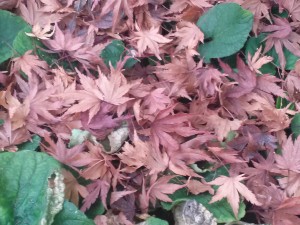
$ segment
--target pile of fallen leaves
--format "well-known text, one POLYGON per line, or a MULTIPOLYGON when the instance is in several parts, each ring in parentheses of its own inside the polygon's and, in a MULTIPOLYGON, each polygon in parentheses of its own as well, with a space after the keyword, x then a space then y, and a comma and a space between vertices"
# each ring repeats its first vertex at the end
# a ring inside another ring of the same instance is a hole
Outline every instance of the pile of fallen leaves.
MULTIPOLYGON (((65 187, 65 198, 71 201, 98 224, 132 224, 146 220, 161 209, 170 210, 177 200, 191 198, 203 203, 214 215, 220 223, 238 220, 269 223, 275 225, 300 224, 300 140, 300 113, 300 64, 297 60, 300 55, 300 0, 103 0, 27 0, 5 1, 0 2, 1 14, 0 53, 4 55, 0 62, 0 147, 2 151, 17 152, 37 141, 34 151, 46 152, 62 164, 65 187), (9 44, 7 39, 13 26, 7 26, 5 18, 10 18, 15 15, 19 16, 25 23, 25 28, 19 29, 17 38, 9 44), (234 218, 222 219, 222 212, 214 211, 216 207, 229 209, 234 218), (10 11, 8 17, 1 16, 10 11)), ((167 223, 161 219, 159 224, 167 223)))

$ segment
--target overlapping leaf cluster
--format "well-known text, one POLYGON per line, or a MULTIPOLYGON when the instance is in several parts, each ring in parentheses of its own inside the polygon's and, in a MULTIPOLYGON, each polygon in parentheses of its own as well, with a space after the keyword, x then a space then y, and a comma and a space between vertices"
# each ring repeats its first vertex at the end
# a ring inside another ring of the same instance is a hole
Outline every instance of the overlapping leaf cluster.
POLYGON ((299 114, 300 68, 300 44, 299 40, 300 0, 222 0, 171 0, 22 0, 0 2, 0 8, 8 10, 21 17, 17 17, 6 11, 0 11, 0 18, 14 21, 18 26, 5 31, 1 20, 0 51, 3 56, 0 75, 0 118, 2 122, 0 129, 0 147, 2 151, 18 151, 38 137, 42 138, 38 151, 46 152, 64 165, 65 197, 75 204, 98 224, 131 224, 145 219, 161 204, 176 201, 176 192, 185 190, 190 197, 205 202, 220 222, 228 222, 245 216, 245 204, 256 214, 258 219, 273 224, 299 224, 300 186, 299 114), (225 203, 217 207, 231 207, 232 220, 214 212, 213 205, 225 198, 225 203), (216 173, 221 169, 225 170, 223 174, 216 173))

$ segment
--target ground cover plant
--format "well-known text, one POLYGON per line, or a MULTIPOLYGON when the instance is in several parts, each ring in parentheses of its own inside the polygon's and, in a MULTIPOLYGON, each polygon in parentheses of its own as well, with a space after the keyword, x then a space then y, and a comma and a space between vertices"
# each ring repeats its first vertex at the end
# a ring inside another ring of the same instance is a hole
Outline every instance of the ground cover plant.
POLYGON ((80 225, 97 224, 149 224, 187 224, 187 218, 206 212, 212 224, 232 224, 237 221, 279 225, 300 224, 300 103, 300 45, 300 0, 81 0, 0 0, 0 167, 0 224, 76 224, 80 225), (195 205, 200 210, 179 211, 189 209, 195 205))

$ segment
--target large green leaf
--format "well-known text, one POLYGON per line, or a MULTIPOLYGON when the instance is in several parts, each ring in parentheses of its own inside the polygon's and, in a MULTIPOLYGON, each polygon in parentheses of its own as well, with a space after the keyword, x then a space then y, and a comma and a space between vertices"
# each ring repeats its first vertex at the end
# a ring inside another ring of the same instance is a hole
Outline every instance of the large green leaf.
POLYGON ((36 135, 32 135, 34 136, 28 141, 21 144, 16 147, 18 147, 18 151, 27 150, 35 151, 39 146, 41 141, 41 140, 40 136, 36 135))
POLYGON ((57 172, 60 168, 60 164, 51 157, 46 154, 32 151, 22 151, 13 153, 11 152, 0 153, 0 169, 1 173, 0 180, 0 224, 10 225, 15 224, 21 224, 40 225, 42 220, 51 222, 54 212, 58 212, 63 202, 63 189, 55 186, 57 189, 55 192, 52 188, 48 187, 49 177, 59 177, 57 172), (57 204, 61 201, 61 205, 57 204), (59 190, 62 192, 57 192, 59 190))
MULTIPOLYGON (((105 47, 101 53, 101 57, 103 58, 104 62, 108 67, 110 62, 113 67, 116 67, 117 62, 123 59, 124 55, 128 54, 128 52, 125 52, 125 47, 123 42, 119 40, 113 40, 110 44, 105 47)), ((128 58, 124 66, 124 68, 129 68, 133 66, 133 65, 138 61, 133 58, 128 58)))
POLYGON ((296 113, 291 122, 291 129, 294 136, 296 139, 299 136, 300 132, 300 113, 296 113))
POLYGON ((80 211, 74 204, 67 201, 65 201, 63 207, 63 209, 55 216, 54 221, 52 225, 94 225, 95 223, 91 220, 86 217, 83 212, 80 211))
POLYGON ((141 225, 168 225, 169 223, 167 221, 159 219, 160 218, 153 217, 149 217, 145 222, 138 224, 141 225))
POLYGON ((239 51, 244 45, 246 41, 253 24, 253 16, 251 12, 247 10, 245 10, 237 4, 234 3, 218 4, 212 8, 205 14, 198 19, 197 25, 201 30, 204 34, 205 38, 205 44, 200 44, 198 50, 202 57, 206 59, 215 58, 219 58, 231 55, 239 51))
POLYGON ((0 31, 1 29, 0 36, 0 63, 1 63, 12 57, 14 54, 13 46, 13 42, 15 38, 21 30, 28 26, 26 22, 20 17, 13 14, 9 12, 4 10, 0 10, 0 31))

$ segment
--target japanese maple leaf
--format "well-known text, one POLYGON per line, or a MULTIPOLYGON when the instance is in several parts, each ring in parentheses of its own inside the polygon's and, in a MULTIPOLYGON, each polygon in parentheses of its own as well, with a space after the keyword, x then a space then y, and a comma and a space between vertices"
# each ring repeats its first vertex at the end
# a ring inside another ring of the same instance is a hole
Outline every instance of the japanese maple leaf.
POLYGON ((285 82, 285 85, 290 101, 297 101, 298 97, 299 99, 300 83, 300 73, 298 73, 294 70, 293 70, 288 73, 286 78, 284 82, 285 82))
POLYGON ((150 132, 150 136, 153 143, 156 148, 159 149, 159 143, 168 149, 172 150, 176 150, 179 148, 179 144, 177 140, 170 134, 175 133, 181 136, 186 137, 199 133, 197 130, 187 125, 188 119, 194 117, 194 115, 180 113, 173 115, 169 115, 174 109, 175 105, 174 105, 164 110, 160 111, 155 118, 151 125, 150 132))
POLYGON ((12 68, 12 72, 18 71, 21 70, 27 75, 28 75, 30 79, 33 75, 32 74, 32 72, 34 72, 41 77, 43 77, 46 75, 46 71, 48 68, 48 66, 46 62, 44 61, 39 60, 39 59, 36 55, 32 55, 32 50, 30 50, 26 52, 25 53, 23 56, 17 57, 12 60, 14 63, 12 68))
POLYGON ((300 214, 300 197, 295 197, 291 198, 287 198, 277 207, 273 210, 272 211, 271 224, 276 225, 283 225, 281 224, 288 225, 292 225, 299 224, 300 222, 299 216, 300 214))
POLYGON ((87 191, 86 187, 78 183, 77 179, 72 175, 72 173, 64 169, 62 169, 62 173, 64 177, 65 189, 65 198, 69 200, 75 204, 77 207, 79 203, 79 195, 83 197, 84 198, 88 195, 88 191, 87 191))
POLYGON ((260 154, 256 154, 255 156, 255 160, 252 160, 253 166, 255 167, 247 167, 241 171, 244 171, 242 172, 248 175, 248 177, 247 186, 250 187, 255 188, 255 186, 262 185, 269 185, 269 183, 276 183, 276 181, 273 177, 272 175, 274 175, 279 170, 274 168, 275 159, 274 155, 275 156, 274 152, 270 151, 266 159, 262 156, 260 154))
POLYGON ((127 142, 126 141, 122 149, 124 151, 123 152, 118 154, 118 156, 121 160, 122 162, 135 169, 135 170, 145 165, 146 160, 150 152, 151 148, 150 144, 146 142, 141 141, 135 131, 133 138, 133 145, 132 145, 127 142))
POLYGON ((240 198, 239 193, 247 200, 256 205, 261 205, 261 203, 257 200, 255 195, 243 184, 240 182, 246 179, 243 174, 232 177, 228 177, 222 175, 210 182, 207 183, 211 185, 216 185, 220 186, 210 202, 211 203, 213 203, 220 200, 224 198, 227 198, 228 203, 230 204, 233 210, 234 214, 237 219, 238 215, 238 214, 240 198))
POLYGON ((298 22, 297 24, 293 23, 290 23, 287 19, 283 18, 278 18, 274 17, 273 20, 274 20, 274 24, 265 26, 262 28, 262 32, 272 32, 267 36, 266 41, 266 45, 264 51, 264 53, 268 52, 274 45, 275 49, 275 50, 278 55, 280 63, 280 65, 283 70, 285 69, 286 61, 283 50, 283 46, 287 49, 292 53, 297 56, 300 57, 300 35, 293 31, 293 27, 298 27, 298 22))
POLYGON ((104 153, 104 149, 101 145, 97 146, 89 142, 86 142, 89 152, 85 154, 82 158, 80 162, 83 165, 87 167, 87 168, 82 171, 81 175, 86 179, 96 180, 97 178, 103 179, 110 175, 112 169, 114 169, 114 168, 111 162, 111 161, 115 158, 111 156, 104 153))
POLYGON ((56 52, 70 52, 78 50, 84 45, 85 41, 83 37, 84 36, 75 36, 68 30, 62 31, 56 23, 55 30, 55 32, 52 40, 45 40, 45 42, 44 43, 52 50, 56 52))
POLYGON ((271 104, 274 104, 274 96, 278 96, 284 98, 286 98, 287 97, 285 92, 277 83, 283 82, 282 81, 282 80, 272 75, 266 74, 262 75, 257 77, 257 85, 255 89, 254 88, 254 92, 259 94, 261 96, 268 100, 271 104))
POLYGON ((135 27, 137 31, 138 32, 134 32, 134 36, 135 36, 132 40, 137 42, 137 49, 139 54, 142 55, 147 49, 152 53, 160 60, 161 60, 159 48, 159 44, 163 44, 171 42, 172 40, 165 37, 159 34, 159 27, 152 27, 151 29, 147 30, 143 30, 136 24, 135 23, 135 27))
POLYGON ((44 25, 52 23, 56 23, 60 21, 62 19, 63 15, 54 13, 50 14, 50 15, 40 10, 39 6, 38 5, 35 0, 29 0, 25 2, 28 4, 26 5, 20 2, 20 9, 22 17, 26 22, 33 26, 37 24, 38 24, 43 27, 44 27, 44 25))
POLYGON ((132 99, 125 96, 129 91, 135 84, 127 84, 127 82, 123 75, 118 73, 112 73, 109 77, 105 76, 99 69, 99 79, 93 79, 89 77, 82 74, 77 70, 78 75, 83 88, 83 90, 72 91, 62 94, 63 97, 69 100, 72 99, 80 102, 72 106, 66 111, 65 116, 73 113, 80 112, 89 111, 89 122, 96 115, 100 108, 101 100, 114 105, 121 105, 132 99))
POLYGON ((92 183, 88 185, 87 184, 88 195, 84 198, 82 207, 79 209, 82 210, 84 212, 91 207, 92 204, 99 198, 100 198, 103 205, 107 210, 107 205, 106 201, 109 189, 110 189, 110 184, 105 180, 97 179, 99 180, 96 180, 92 183))
POLYGON ((27 83, 22 79, 17 77, 17 82, 20 88, 23 91, 22 95, 24 95, 23 103, 25 107, 29 107, 30 111, 26 119, 34 120, 37 124, 45 122, 41 118, 49 122, 55 122, 59 121, 59 118, 53 115, 52 112, 57 110, 61 108, 61 102, 53 100, 51 97, 57 91, 53 88, 46 89, 39 86, 39 80, 36 75, 31 77, 27 83))
POLYGON ((170 11, 173 12, 181 12, 189 6, 195 6, 199 8, 204 8, 213 6, 207 1, 209 0, 190 0, 184 1, 178 0, 174 0, 172 6, 171 4, 170 11))
POLYGON ((29 110, 29 106, 27 103, 26 105, 20 102, 20 101, 17 97, 12 95, 11 90, 11 85, 9 85, 6 90, 7 91, 1 91, 0 94, 0 105, 4 107, 8 112, 8 117, 9 115, 10 122, 12 125, 12 129, 14 130, 22 127, 27 124, 26 123, 26 119, 29 113, 30 109, 29 110))
POLYGON ((294 21, 300 21, 300 1, 296 0, 279 0, 278 2, 280 6, 288 10, 288 11, 290 15, 294 21))
POLYGON ((104 5, 102 9, 101 13, 98 19, 96 20, 101 20, 106 16, 111 13, 113 14, 112 25, 112 32, 114 32, 118 22, 123 15, 125 13, 128 18, 129 18, 129 22, 132 22, 133 20, 133 13, 131 8, 132 6, 128 0, 107 0, 104 5))
POLYGON ((139 168, 144 166, 150 170, 150 174, 152 174, 164 171, 167 167, 168 163, 169 162, 168 157, 159 151, 155 150, 152 146, 150 142, 145 142, 139 139, 139 138, 135 132, 132 140, 133 144, 129 144, 127 141, 122 148, 123 152, 118 154, 118 156, 121 160, 124 163, 134 170, 136 170, 139 168))
POLYGON ((280 187, 284 189, 289 197, 300 197, 300 174, 292 171, 288 171, 290 172, 286 173, 286 176, 281 178, 277 179, 279 183, 280 187))
POLYGON ((16 151, 18 148, 15 146, 22 143, 30 139, 30 135, 27 129, 23 128, 21 128, 13 130, 12 127, 11 121, 9 119, 5 119, 5 120, 4 124, 0 127, 0 150, 2 151, 6 150, 7 151, 16 151))
POLYGON ((183 185, 168 183, 172 178, 177 177, 172 175, 173 176, 163 176, 159 178, 151 185, 147 191, 147 195, 149 198, 153 206, 155 206, 156 201, 157 199, 166 202, 172 202, 172 199, 167 195, 173 193, 177 190, 182 188, 186 185, 183 185))
POLYGON ((241 126, 243 121, 236 119, 231 120, 226 118, 223 118, 219 116, 216 114, 212 115, 210 115, 205 118, 205 119, 207 122, 207 126, 212 129, 214 129, 217 136, 219 141, 221 141, 228 135, 229 131, 233 131, 238 130, 240 126, 241 126))
POLYGON ((55 30, 54 26, 50 23, 43 26, 39 25, 41 24, 36 24, 32 27, 32 31, 28 33, 26 31, 25 33, 26 35, 31 37, 35 37, 42 40, 46 40, 53 36, 55 30))
POLYGON ((214 189, 209 185, 204 182, 203 183, 198 180, 194 179, 189 179, 187 182, 187 187, 191 193, 195 195, 199 195, 199 194, 207 191, 211 194, 213 195, 214 193, 214 189))
POLYGON ((204 40, 204 35, 200 29, 194 23, 188 22, 182 22, 177 25, 178 26, 176 31, 172 34, 171 33, 171 37, 177 37, 178 39, 178 45, 175 50, 175 52, 179 51, 186 48, 192 49, 196 47, 197 46, 199 42, 203 42, 204 40))
POLYGON ((282 155, 277 155, 275 156, 276 162, 277 167, 284 170, 288 170, 300 173, 300 137, 297 138, 293 144, 292 135, 291 135, 285 143, 283 144, 282 149, 282 155))
POLYGON ((75 167, 81 167, 85 164, 82 163, 82 157, 84 157, 85 156, 81 153, 84 149, 84 145, 83 144, 74 146, 74 147, 69 149, 67 148, 65 143, 64 142, 61 138, 58 138, 57 142, 55 143, 49 136, 45 135, 44 138, 48 145, 42 144, 42 146, 43 150, 56 159, 62 163, 78 171, 79 170, 75 167))
POLYGON ((271 19, 269 14, 269 10, 271 7, 268 1, 256 0, 245 0, 242 4, 241 6, 246 9, 250 10, 254 15, 254 19, 253 30, 255 34, 257 34, 258 24, 259 26, 260 19, 265 18, 269 20, 271 23, 271 19))
POLYGON ((273 59, 272 57, 268 56, 263 56, 261 57, 262 46, 261 45, 252 57, 248 51, 248 55, 247 57, 249 68, 253 71, 259 74, 262 74, 259 70, 263 65, 268 63, 272 61, 273 59))
POLYGON ((152 115, 154 114, 155 115, 157 111, 164 110, 171 102, 171 98, 164 94, 165 90, 165 88, 157 88, 149 93, 144 99, 143 104, 142 102, 142 107, 146 107, 148 109, 144 109, 144 113, 152 115))
POLYGON ((226 94, 227 97, 237 98, 249 93, 251 93, 254 88, 256 87, 256 83, 257 81, 255 72, 251 71, 249 68, 238 55, 237 58, 237 65, 238 73, 236 73, 226 64, 221 61, 219 61, 220 65, 224 71, 224 72, 228 74, 230 78, 232 78, 239 84, 236 86, 234 86, 227 91, 226 94))
POLYGON ((240 163, 244 162, 243 159, 242 161, 238 155, 238 152, 234 150, 221 148, 222 147, 208 147, 208 150, 214 155, 216 159, 220 160, 221 159, 226 163, 240 163))

